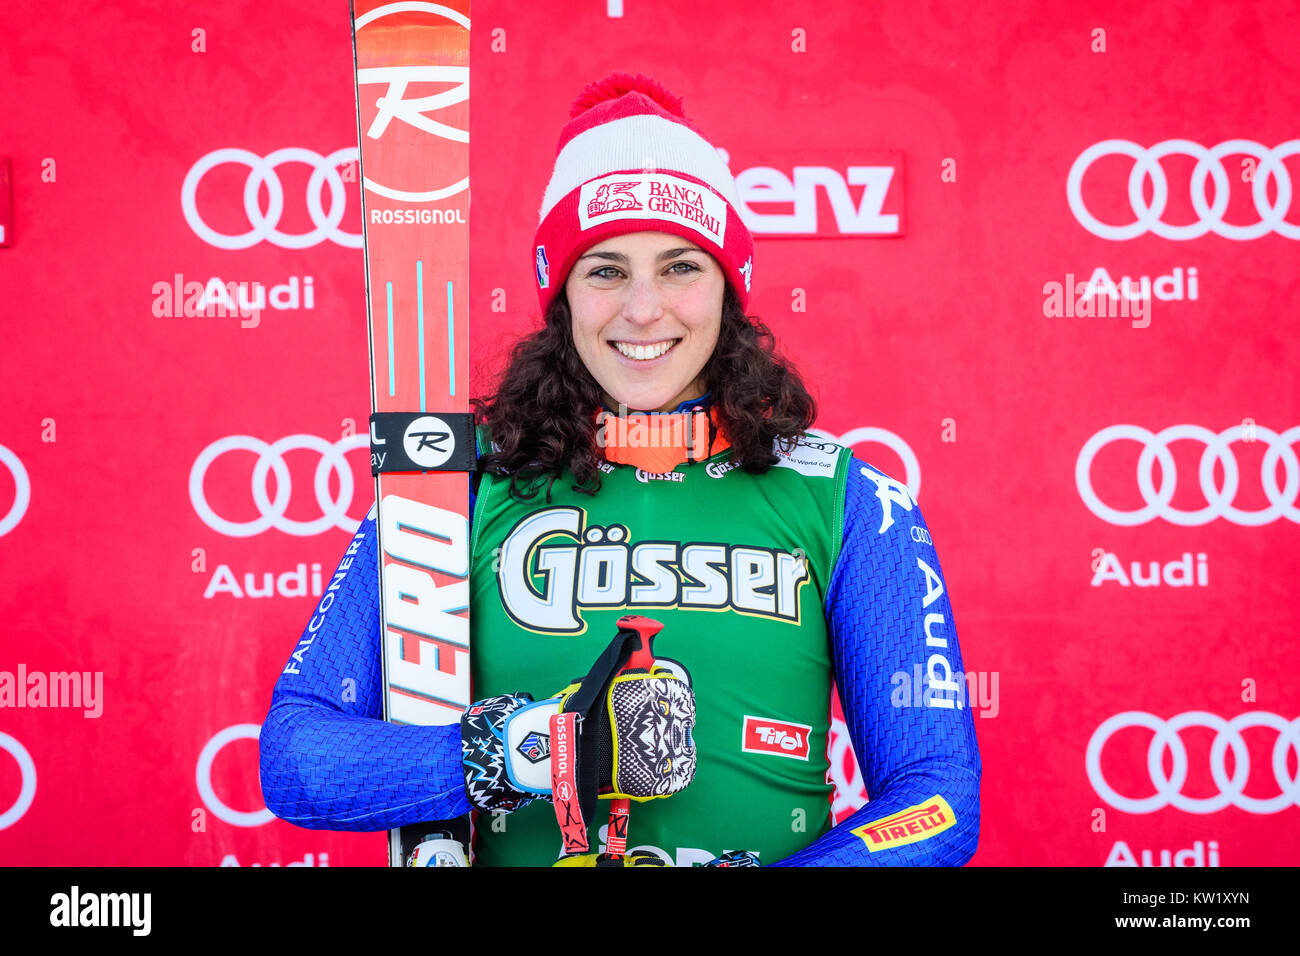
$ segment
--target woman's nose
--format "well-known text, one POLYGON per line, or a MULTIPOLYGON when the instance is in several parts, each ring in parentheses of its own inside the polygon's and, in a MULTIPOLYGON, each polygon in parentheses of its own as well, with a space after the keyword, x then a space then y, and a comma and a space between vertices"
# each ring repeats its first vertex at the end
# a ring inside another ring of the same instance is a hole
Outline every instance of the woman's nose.
POLYGON ((653 278, 643 277, 631 279, 625 289, 622 311, 624 318, 631 322, 639 324, 649 324, 663 315, 662 296, 653 278))

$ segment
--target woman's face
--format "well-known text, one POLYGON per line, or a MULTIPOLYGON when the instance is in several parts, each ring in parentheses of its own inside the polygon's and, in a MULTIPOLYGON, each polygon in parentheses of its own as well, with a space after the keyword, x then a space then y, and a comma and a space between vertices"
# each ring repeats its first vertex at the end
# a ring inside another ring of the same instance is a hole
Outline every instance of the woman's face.
POLYGON ((725 276, 715 259, 693 242, 671 233, 641 232, 613 237, 590 248, 574 265, 564 286, 572 315, 572 336, 583 362, 604 391, 607 405, 643 411, 665 411, 708 390, 700 375, 719 338, 725 276))

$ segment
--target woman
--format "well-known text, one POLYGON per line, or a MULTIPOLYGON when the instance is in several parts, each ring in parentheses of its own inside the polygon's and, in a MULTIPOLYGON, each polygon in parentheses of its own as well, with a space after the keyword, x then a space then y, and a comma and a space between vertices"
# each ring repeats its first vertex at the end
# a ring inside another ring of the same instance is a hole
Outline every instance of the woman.
MULTIPOLYGON (((963 705, 960 656, 938 560, 919 509, 904 487, 835 444, 807 436, 815 407, 797 373, 775 355, 767 328, 745 314, 753 270, 752 240, 738 214, 734 182, 715 149, 683 114, 680 100, 646 77, 616 73, 583 91, 562 134, 534 245, 544 327, 516 345, 496 396, 478 404, 480 466, 472 515, 471 611, 475 694, 521 707, 517 692, 552 693, 587 671, 627 613, 663 622, 654 652, 683 663, 694 688, 693 781, 680 792, 633 807, 631 844, 672 865, 716 862, 732 850, 764 865, 962 864, 972 855, 978 838, 980 764, 970 713, 963 705), (831 681, 836 680, 871 802, 838 827, 830 827, 825 759, 831 681), (898 673, 909 683, 918 664, 928 680, 922 700, 895 702, 898 673)), ((550 865, 561 849, 554 808, 501 782, 495 795, 467 783, 460 727, 396 727, 381 722, 373 515, 360 529, 337 612, 315 635, 311 657, 285 668, 262 732, 262 784, 268 807, 286 820, 311 828, 376 830, 483 809, 519 809, 478 828, 476 851, 482 863, 550 865), (335 690, 347 675, 358 681, 357 701, 339 702, 335 690)), ((593 848, 606 835, 592 825, 593 848)))

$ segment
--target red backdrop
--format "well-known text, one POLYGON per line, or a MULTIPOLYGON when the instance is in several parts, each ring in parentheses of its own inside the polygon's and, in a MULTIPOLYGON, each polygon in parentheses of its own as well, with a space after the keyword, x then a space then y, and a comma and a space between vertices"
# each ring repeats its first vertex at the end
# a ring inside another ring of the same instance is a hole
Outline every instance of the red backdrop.
MULTIPOLYGON (((985 767, 979 864, 1296 864, 1300 695, 1286 671, 1300 645, 1297 366, 1297 45, 1300 17, 1293 3, 1075 6, 839 4, 754 0, 725 11, 705 3, 475 3, 473 8, 471 296, 475 395, 489 385, 512 339, 538 322, 530 244, 559 129, 581 85, 617 67, 648 72, 685 97, 687 111, 728 154, 756 240, 753 305, 817 388, 820 428, 914 488, 936 538, 957 621, 985 767), (1103 279, 1149 293, 1140 315, 1081 315, 1115 303, 1103 279)), ((383 837, 305 831, 267 818, 257 785, 255 734, 275 679, 312 609, 315 573, 327 576, 374 495, 359 437, 369 410, 358 184, 347 162, 356 146, 347 4, 27 3, 0 8, 0 179, 4 334, 0 446, 0 855, 4 863, 381 864, 383 837), (191 281, 210 289, 241 283, 257 315, 194 315, 191 281)), ((861 799, 840 739, 833 748, 840 814, 861 799)))

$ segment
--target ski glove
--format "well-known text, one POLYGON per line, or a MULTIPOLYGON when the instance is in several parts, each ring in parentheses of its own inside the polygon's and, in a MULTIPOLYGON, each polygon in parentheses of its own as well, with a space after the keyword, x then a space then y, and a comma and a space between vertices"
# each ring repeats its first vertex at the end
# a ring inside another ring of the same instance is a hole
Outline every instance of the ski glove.
POLYGON ((762 866, 756 854, 750 851, 729 851, 703 865, 707 867, 731 868, 742 867, 757 867, 762 866))
POLYGON ((695 700, 688 673, 678 661, 656 660, 651 668, 628 668, 627 632, 622 630, 589 673, 549 699, 535 701, 526 693, 497 696, 474 703, 462 717, 462 752, 467 794, 474 808, 490 812, 511 812, 538 798, 552 800, 553 777, 570 783, 564 794, 568 799, 580 799, 590 820, 595 798, 645 800, 668 796, 685 788, 695 776, 696 753, 692 736, 695 720, 695 700), (565 714, 564 730, 573 737, 560 752, 561 762, 552 766, 552 716, 565 714))
MULTIPOLYGON (((548 795, 525 792, 512 783, 504 741, 506 723, 510 716, 534 700, 527 693, 492 697, 474 703, 461 717, 462 753, 466 792, 472 806, 477 810, 495 813, 509 813, 528 805, 534 797, 548 795)), ((537 740, 532 748, 521 751, 522 759, 549 764, 549 748, 547 740, 537 740)))

